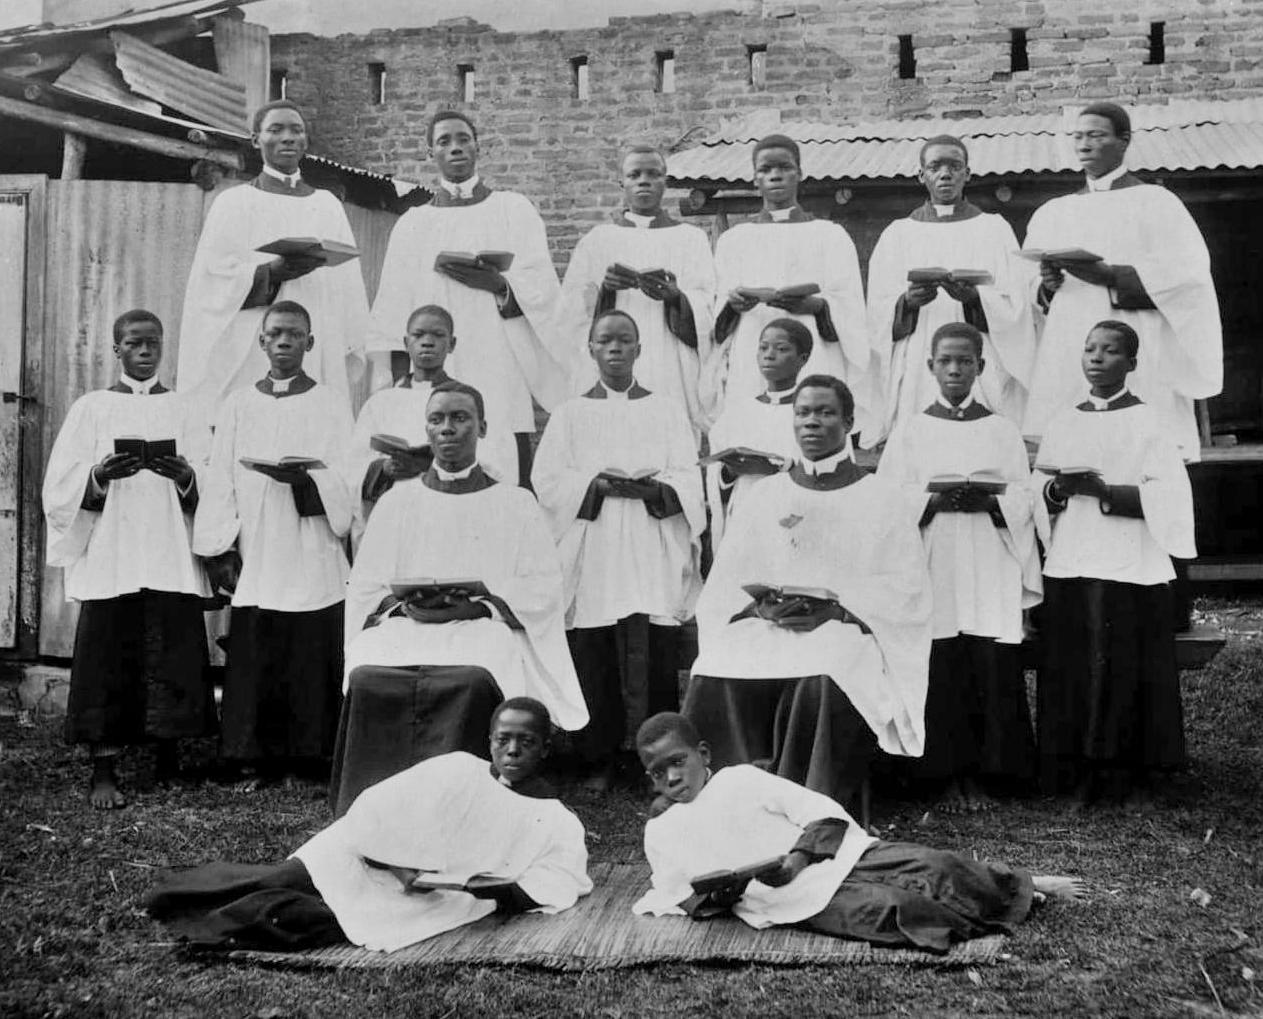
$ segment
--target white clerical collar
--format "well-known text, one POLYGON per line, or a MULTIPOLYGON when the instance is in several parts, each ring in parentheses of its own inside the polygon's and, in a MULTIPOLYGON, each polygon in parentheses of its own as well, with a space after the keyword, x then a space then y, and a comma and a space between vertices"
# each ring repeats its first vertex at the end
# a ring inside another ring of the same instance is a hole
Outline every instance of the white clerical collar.
POLYGON ((1123 386, 1118 392, 1107 398, 1100 398, 1089 393, 1086 400, 1092 405, 1095 410, 1102 411, 1107 409, 1114 403, 1130 392, 1127 386, 1123 386))
POLYGON ((804 459, 801 462, 804 472, 809 475, 818 475, 834 473, 842 461, 851 459, 851 447, 848 435, 847 441, 839 452, 825 458, 813 461, 804 459))
POLYGON ((476 461, 463 470, 452 472, 447 471, 442 468, 436 463, 433 465, 437 478, 442 481, 448 482, 468 479, 477 465, 476 461))
POLYGON ((769 404, 782 404, 791 403, 797 390, 796 386, 785 390, 777 391, 765 390, 764 397, 769 404))
POLYGON ((625 390, 619 391, 614 389, 602 382, 601 385, 609 399, 626 401, 630 398, 630 394, 632 390, 637 384, 634 377, 625 390))
POLYGON ((937 216, 941 218, 953 216, 955 212, 956 204, 944 204, 932 203, 934 209, 937 216))
POLYGON ((785 209, 768 209, 767 213, 770 219, 774 222, 785 222, 789 221, 795 210, 795 205, 785 209))
POLYGON ((463 182, 454 182, 442 177, 439 178, 439 185, 452 197, 458 199, 469 199, 473 197, 474 191, 480 180, 479 175, 475 174, 463 182))
POLYGON ((625 219, 639 229, 649 229, 657 217, 653 215, 644 215, 635 213, 629 210, 624 210, 623 215, 625 219))
POLYGON ((952 413, 962 413, 968 410, 975 401, 970 392, 960 404, 954 405, 948 400, 940 394, 936 398, 937 403, 952 413))
POLYGON ((292 175, 284 173, 264 163, 263 168, 263 173, 285 183, 291 188, 295 188, 302 180, 301 171, 296 170, 292 175))
POLYGON ((281 379, 276 378, 269 375, 269 379, 273 393, 287 393, 291 384, 298 376, 296 375, 281 379))
POLYGON ((1121 164, 1108 173, 1096 178, 1087 177, 1087 186, 1090 192, 1109 191, 1116 180, 1128 172, 1126 167, 1121 164))
POLYGON ((123 371, 120 375, 120 381, 131 389, 134 394, 139 395, 149 395, 153 387, 158 384, 158 379, 156 374, 148 379, 143 381, 134 378, 123 371))

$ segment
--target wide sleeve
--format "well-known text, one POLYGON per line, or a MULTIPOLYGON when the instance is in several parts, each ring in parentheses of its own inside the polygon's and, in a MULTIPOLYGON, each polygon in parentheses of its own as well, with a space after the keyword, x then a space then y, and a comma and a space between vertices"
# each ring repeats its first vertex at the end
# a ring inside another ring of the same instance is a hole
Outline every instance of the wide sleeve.
POLYGON ((644 852, 651 869, 651 887, 632 907, 633 914, 659 916, 672 915, 685 916, 686 912, 680 905, 693 894, 691 883, 692 875, 684 871, 678 862, 688 857, 688 849, 664 815, 647 821, 644 837, 644 852))
POLYGON ((1000 363, 993 368, 1016 380, 1022 388, 1029 388, 1035 357, 1035 321, 1028 293, 1028 262, 1017 255, 1019 245, 1011 226, 999 214, 988 217, 988 247, 994 283, 977 287, 987 322, 987 332, 1000 363))
POLYGON ((1142 466, 1139 493, 1146 526, 1163 551, 1174 558, 1191 559, 1196 557, 1193 498, 1188 473, 1177 446, 1163 435, 1154 434, 1147 445, 1142 466))
POLYGON ((238 511, 234 473, 235 473, 239 400, 234 393, 225 400, 216 418, 209 460, 194 521, 193 550, 199 556, 208 557, 220 554, 231 548, 237 540, 241 527, 238 511))
MULTIPOLYGON (((1036 535, 1036 496, 1026 446, 1017 428, 1011 425, 1000 431, 997 442, 1000 447, 997 453, 1007 485, 1005 492, 996 497, 1005 526, 999 534, 1009 552, 1021 566, 1023 591, 1021 604, 1024 609, 1038 604, 1043 598, 1043 580, 1036 535)), ((1041 494, 1037 501, 1043 506, 1041 494)))
POLYGON ((536 451, 531 476, 532 484, 549 524, 554 541, 559 541, 576 519, 593 478, 589 472, 577 463, 571 433, 571 404, 567 403, 557 408, 547 423, 536 451))
POLYGON ((421 302, 421 273, 429 269, 424 242, 424 207, 407 211, 394 225, 389 237, 381 269, 378 286, 371 310, 371 321, 367 346, 370 352, 404 350, 402 337, 406 334, 408 316, 421 302))
POLYGON ((311 470, 309 474, 319 493, 329 527, 335 536, 345 537, 350 531, 359 492, 351 487, 347 481, 350 459, 350 446, 354 425, 350 412, 344 402, 330 398, 326 403, 323 419, 318 425, 326 430, 325 468, 311 470))
POLYGON ((584 385, 589 383, 591 374, 587 351, 587 338, 607 265, 600 264, 605 260, 595 231, 590 231, 579 240, 572 251, 561 287, 557 327, 569 352, 566 366, 571 376, 571 390, 576 392, 584 385))
POLYGON ((687 417, 681 407, 672 404, 663 408, 668 422, 668 461, 656 478, 674 490, 690 528, 693 541, 698 542, 706 526, 706 519, 702 471, 697 465, 697 456, 692 430, 687 417))
POLYGON ((97 427, 87 400, 81 397, 71 407, 54 443, 43 480, 42 499, 47 529, 47 561, 50 566, 69 566, 79 559, 86 550, 99 513, 82 508, 90 472, 96 463, 97 427))
POLYGON ((866 322, 865 298, 855 246, 847 231, 840 224, 831 224, 827 242, 821 254, 822 276, 818 281, 846 364, 846 377, 855 397, 856 407, 855 430, 869 433, 879 427, 885 398, 880 385, 880 364, 889 346, 870 337, 866 322))
POLYGON ((759 774, 751 777, 757 780, 757 786, 749 791, 750 799, 762 803, 769 813, 781 815, 802 831, 814 822, 829 819, 839 819, 851 825, 856 823, 843 807, 830 797, 770 773, 755 769, 759 774))
POLYGON ((573 906, 578 898, 591 892, 593 885, 587 873, 587 855, 584 830, 580 820, 557 802, 549 840, 543 850, 516 879, 517 884, 539 907, 535 912, 554 914, 573 906))
POLYGON ((698 341, 697 355, 702 366, 706 366, 714 351, 712 340, 712 326, 716 309, 716 293, 717 283, 715 262, 707 236, 700 228, 691 228, 685 233, 688 238, 686 260, 676 282, 689 304, 698 341))
POLYGON ((392 489, 378 503, 367 524, 349 574, 345 606, 345 638, 347 645, 363 628, 366 620, 390 592, 390 583, 397 578, 397 563, 406 524, 402 489, 392 489))

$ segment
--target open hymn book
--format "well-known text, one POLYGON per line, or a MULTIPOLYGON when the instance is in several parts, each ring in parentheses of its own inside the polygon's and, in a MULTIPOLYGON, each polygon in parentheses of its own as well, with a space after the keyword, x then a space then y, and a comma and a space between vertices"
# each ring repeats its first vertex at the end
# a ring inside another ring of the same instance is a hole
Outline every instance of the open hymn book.
POLYGON ((703 457, 698 462, 699 466, 706 466, 736 459, 755 460, 761 460, 781 471, 790 465, 790 459, 778 454, 758 450, 744 446, 736 446, 726 448, 703 457))
POLYGON ((507 891, 517 883, 508 877, 488 874, 467 874, 449 870, 447 871, 422 871, 412 881, 409 887, 411 891, 426 892, 445 890, 452 891, 464 891, 479 897, 490 897, 492 893, 507 891))
POLYGON ((255 249, 260 252, 284 257, 315 258, 322 260, 327 267, 337 266, 360 255, 358 248, 351 244, 313 237, 289 237, 279 239, 255 249))
POLYGON ((839 602, 839 597, 837 593, 828 588, 793 585, 773 585, 760 583, 742 584, 742 590, 757 602, 770 597, 780 600, 795 598, 808 598, 824 601, 839 602))
POLYGON ((429 596, 440 594, 459 594, 470 598, 487 596, 489 592, 482 580, 475 578, 441 578, 425 577, 423 578, 400 578, 391 582, 390 587, 393 596, 400 599, 405 599, 415 595, 429 596))
POLYGON ((514 253, 507 251, 486 250, 475 253, 452 251, 441 251, 435 258, 434 267, 437 271, 446 266, 463 266, 469 268, 487 269, 492 268, 501 272, 508 271, 514 260, 514 253))
POLYGON ((748 298, 754 299, 762 303, 769 303, 774 300, 786 300, 810 296, 820 293, 820 286, 813 282, 809 283, 787 285, 779 288, 769 287, 736 287, 737 292, 748 298))
POLYGON ((275 461, 260 458, 246 457, 239 458, 239 463, 248 469, 263 473, 267 473, 273 470, 301 470, 306 471, 326 468, 325 462, 317 458, 298 456, 285 456, 275 461))
POLYGON ((985 270, 961 268, 949 269, 942 267, 911 268, 907 273, 907 282, 915 284, 941 284, 950 282, 978 286, 994 284, 994 276, 985 270))
POLYGON ((637 481, 649 479, 659 473, 658 469, 646 467, 631 472, 627 472, 617 468, 609 468, 600 472, 597 476, 602 479, 610 481, 637 481))
POLYGON ((137 436, 120 436, 113 440, 114 453, 131 455, 137 457, 143 465, 147 465, 157 458, 177 455, 177 444, 175 439, 156 439, 146 440, 137 436))
POLYGON ((432 460, 433 456, 432 448, 428 442, 416 445, 412 445, 406 440, 400 437, 383 433, 371 435, 370 448, 377 452, 392 456, 397 455, 414 458, 427 458, 432 460))
POLYGON ((703 895, 729 887, 736 884, 744 884, 770 874, 780 869, 783 860, 782 856, 774 856, 739 868, 718 870, 694 877, 690 882, 695 894, 703 895))
POLYGON ((976 471, 967 475, 957 474, 936 475, 930 478, 925 487, 926 493, 938 493, 950 491, 960 488, 972 488, 993 495, 1003 494, 1007 489, 1007 482, 996 473, 988 471, 976 471))

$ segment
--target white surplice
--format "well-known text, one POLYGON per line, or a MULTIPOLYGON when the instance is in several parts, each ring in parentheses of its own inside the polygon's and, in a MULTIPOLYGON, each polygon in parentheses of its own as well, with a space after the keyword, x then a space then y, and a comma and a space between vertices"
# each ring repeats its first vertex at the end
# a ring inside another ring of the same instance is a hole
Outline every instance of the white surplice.
POLYGON ((639 271, 663 268, 675 274, 679 288, 689 302, 698 347, 689 347, 669 330, 663 303, 649 298, 638 289, 618 290, 613 307, 631 314, 639 327, 641 352, 636 364, 637 379, 650 391, 683 404, 696 431, 704 430, 707 420, 699 397, 699 370, 710 358, 716 271, 706 233, 692 224, 676 223, 669 226, 642 228, 611 223, 598 225, 578 241, 571 255, 562 286, 564 317, 562 324, 576 364, 575 391, 587 391, 597 380, 596 366, 588 355, 587 338, 602 281, 609 266, 617 262, 639 271))
POLYGON ((217 417, 210 464, 195 523, 194 549, 199 555, 213 556, 237 545, 243 563, 232 606, 291 612, 311 612, 343 601, 348 568, 342 541, 352 527, 353 503, 346 481, 345 455, 352 426, 350 412, 340 393, 319 383, 308 391, 277 397, 252 385, 233 392, 224 402, 217 417), (296 509, 292 487, 242 466, 241 457, 274 461, 286 456, 313 457, 327 465, 309 472, 324 505, 325 515, 301 517, 296 509))
MULTIPOLYGON (((778 454, 789 460, 797 459, 799 452, 793 429, 793 391, 776 395, 787 398, 774 400, 765 394, 755 397, 736 397, 725 402, 724 409, 708 433, 709 450, 713 453, 729 448, 742 446, 762 452, 778 454)), ((723 485, 721 464, 711 464, 706 467, 706 493, 711 512, 711 542, 713 551, 718 549, 729 521, 746 491, 763 479, 759 476, 742 475, 730 486, 723 485)))
POLYGON ((505 697, 529 695, 546 703, 557 725, 571 731, 583 728, 589 718, 565 638, 561 571, 557 553, 539 504, 527 490, 501 483, 463 494, 436 491, 421 481, 391 488, 379 501, 364 532, 347 588, 346 625, 346 675, 361 665, 477 665, 490 672, 505 697), (389 593, 392 581, 421 577, 480 579, 494 597, 504 601, 525 629, 515 630, 500 617, 426 624, 401 616, 389 616, 367 630, 362 625, 389 593))
POLYGON ((364 790, 344 815, 291 854, 305 865, 315 886, 351 943, 387 953, 477 920, 494 912, 495 902, 452 889, 408 894, 395 874, 364 861, 435 872, 434 878, 463 883, 478 873, 513 880, 539 907, 530 912, 556 914, 570 907, 593 887, 586 873, 587 857, 582 822, 556 799, 531 798, 516 793, 492 776, 488 761, 460 751, 430 758, 364 790))
POLYGON ((926 485, 934 476, 986 472, 1007 480, 1008 489, 997 497, 1006 527, 998 528, 987 513, 937 513, 922 533, 928 555, 933 594, 933 638, 938 639, 964 634, 994 638, 1000 642, 1014 644, 1022 642, 1022 610, 1042 601, 1042 579, 1036 542, 1027 453, 1017 425, 996 413, 970 420, 945 420, 924 412, 897 425, 884 450, 878 474, 907 488, 911 499, 927 502, 926 485))
POLYGON ((652 871, 652 887, 631 907, 636 914, 684 915, 678 904, 692 896, 691 879, 714 871, 738 869, 790 851, 811 822, 828 819, 848 821, 847 832, 834 856, 808 865, 789 883, 776 888, 753 879, 733 908, 735 915, 755 929, 803 921, 824 909, 864 852, 877 842, 833 799, 751 765, 732 765, 718 770, 691 803, 677 803, 647 822, 644 837, 645 854, 652 871))
MULTIPOLYGON (((1187 461, 1200 459, 1200 447, 1193 400, 1215 396, 1222 387, 1222 328, 1207 248, 1196 223, 1178 197, 1158 185, 1136 184, 1099 192, 1079 193, 1052 199, 1033 213, 1024 246, 1042 249, 1080 247, 1102 256, 1107 263, 1134 267, 1156 310, 1124 310, 1113 307, 1110 289, 1081 281, 1067 272, 1063 284, 1052 299, 1038 344, 1023 432, 1030 437, 1042 436, 1054 414, 1078 400, 1083 384, 1080 362, 1085 339, 1093 325, 1105 319, 1123 320, 1135 329, 1140 337, 1138 367, 1128 378, 1129 388, 1150 407, 1187 461)), ((1036 263, 1031 263, 1029 290, 1032 302, 1039 285, 1036 263)))
POLYGON ((555 325, 560 290, 542 219, 528 198, 511 191, 494 191, 476 204, 455 206, 428 204, 408 211, 395 225, 390 236, 373 309, 373 326, 369 342, 370 351, 401 350, 408 316, 421 305, 436 304, 451 312, 458 341, 447 362, 450 375, 478 389, 484 397, 489 427, 506 426, 515 433, 535 431, 532 395, 546 411, 568 395, 569 352, 555 325), (435 257, 445 251, 476 253, 485 250, 502 250, 514 253, 513 265, 504 274, 523 315, 508 319, 501 317, 494 294, 466 286, 434 270, 435 257))
POLYGON ((742 314, 735 330, 717 351, 705 394, 713 399, 712 419, 718 416, 727 397, 755 396, 766 386, 757 369, 756 353, 759 334, 772 319, 794 317, 810 329, 814 342, 812 354, 799 377, 815 373, 830 374, 845 380, 856 398, 856 430, 870 431, 880 426, 880 393, 874 391, 878 359, 870 345, 865 324, 864 295, 855 245, 843 226, 824 219, 798 222, 746 222, 733 227, 721 235, 714 250, 717 279, 716 314, 722 311, 730 291, 739 287, 780 287, 811 282, 819 284, 840 341, 827 343, 820 339, 814 315, 792 315, 763 303, 742 314))
MULTIPOLYGON (((183 392, 198 396, 209 414, 230 393, 267 373, 269 365, 257 341, 265 308, 242 309, 241 305, 251 290, 256 268, 274 257, 254 249, 285 237, 314 237, 351 244, 356 243, 343 206, 331 192, 319 189, 306 196, 275 194, 247 183, 229 188, 215 199, 205 219, 188 279, 179 334, 177 382, 183 392)), ((333 390, 350 411, 349 376, 357 379, 362 370, 363 345, 369 322, 367 300, 359 258, 353 258, 337 266, 320 268, 304 276, 281 284, 276 299, 297 301, 310 313, 315 344, 303 367, 310 376, 333 390)))
POLYGON ((1056 578, 1087 577, 1145 585, 1164 583, 1175 577, 1170 557, 1189 559, 1196 557, 1193 502, 1188 473, 1165 422, 1145 403, 1110 411, 1064 410, 1049 422, 1037 459, 1037 467, 1095 467, 1109 485, 1138 485, 1144 519, 1103 514, 1097 498, 1072 495, 1065 510, 1049 519, 1042 494, 1051 475, 1037 469, 1033 476, 1037 499, 1037 521, 1047 552, 1044 574, 1056 578))
POLYGON ((150 440, 175 439, 177 451, 193 465, 199 484, 204 484, 210 433, 195 422, 187 399, 171 391, 148 395, 101 390, 82 395, 71 407, 53 445, 43 483, 43 504, 48 536, 47 564, 65 567, 65 594, 71 600, 107 599, 145 589, 205 596, 210 593, 203 569, 192 553, 192 515, 184 513, 174 482, 148 470, 108 482, 102 511, 82 509, 91 469, 114 450, 115 438, 138 437, 150 440))
POLYGON ((531 480, 548 518, 562 562, 568 627, 603 627, 636 613, 648 614, 656 622, 670 625, 690 618, 700 585, 700 537, 706 523, 701 481, 691 429, 683 405, 653 392, 633 399, 599 385, 592 391, 603 397, 580 396, 558 406, 540 440, 531 480), (655 519, 641 500, 605 497, 595 521, 576 518, 592 480, 603 470, 616 469, 631 473, 648 467, 657 471, 655 478, 674 489, 683 511, 665 519, 655 519))
POLYGON ((1035 351, 1034 324, 1026 291, 1027 271, 1016 255, 1018 243, 1011 227, 999 214, 988 213, 938 220, 931 211, 894 221, 883 232, 874 249, 868 269, 868 324, 874 348, 882 357, 886 390, 884 435, 899 422, 916 416, 938 396, 938 385, 926 365, 934 332, 945 323, 966 321, 963 306, 940 289, 932 302, 920 308, 914 333, 892 344, 892 327, 898 298, 908 290, 907 271, 919 268, 975 269, 990 272, 995 282, 976 288, 987 320, 983 351, 987 366, 976 387, 976 396, 986 407, 1020 424, 1035 351))
POLYGON ((924 711, 931 632, 930 579, 917 523, 921 509, 898 485, 871 475, 837 490, 814 490, 796 483, 791 472, 770 477, 750 489, 730 525, 697 604, 699 655, 693 666, 694 675, 757 679, 828 675, 848 697, 887 753, 920 756, 924 741, 924 711), (756 617, 729 622, 752 601, 741 586, 754 583, 828 588, 874 632, 867 636, 856 625, 830 620, 808 633, 793 632, 756 617))

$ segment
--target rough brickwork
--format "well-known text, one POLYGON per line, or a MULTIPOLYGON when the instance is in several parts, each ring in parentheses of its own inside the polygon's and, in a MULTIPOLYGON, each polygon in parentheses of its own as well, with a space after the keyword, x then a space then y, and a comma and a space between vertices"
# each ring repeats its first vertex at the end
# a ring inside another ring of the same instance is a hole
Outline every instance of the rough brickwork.
POLYGON ((545 217, 560 264, 578 237, 617 203, 616 150, 624 140, 646 140, 668 147, 685 147, 756 108, 778 108, 785 119, 841 122, 897 116, 1055 112, 1064 104, 1109 97, 1128 103, 1162 102, 1166 97, 1231 98, 1263 94, 1263 0, 1148 0, 1112 7, 1097 0, 952 0, 934 5, 917 0, 828 0, 817 5, 734 0, 735 11, 616 19, 605 29, 502 34, 464 20, 433 27, 329 38, 297 35, 272 39, 272 65, 287 72, 288 94, 314 115, 317 152, 415 180, 426 178, 424 120, 440 105, 468 109, 483 135, 482 170, 495 185, 520 190, 533 198, 545 217), (676 92, 655 92, 656 53, 674 50, 676 92), (1010 31, 1025 27, 1030 70, 1010 72, 1010 31), (898 37, 913 36, 917 78, 898 78, 898 37), (1165 21, 1165 63, 1148 65, 1150 22, 1165 21), (766 82, 762 88, 750 83, 749 47, 766 46, 766 82), (588 58, 590 98, 573 98, 573 58, 588 58), (477 90, 471 104, 460 101, 458 65, 474 66, 477 90), (386 102, 372 103, 369 64, 384 65, 386 102))

